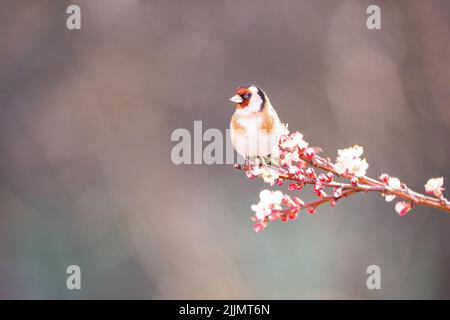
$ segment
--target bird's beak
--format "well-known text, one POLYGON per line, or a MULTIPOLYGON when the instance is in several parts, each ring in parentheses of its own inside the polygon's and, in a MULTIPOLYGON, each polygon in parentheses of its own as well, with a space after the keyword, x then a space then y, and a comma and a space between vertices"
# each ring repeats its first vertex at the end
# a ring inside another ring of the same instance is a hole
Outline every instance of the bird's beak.
POLYGON ((239 104, 243 102, 243 100, 240 95, 234 95, 231 99, 230 97, 230 101, 235 102, 233 103, 239 104))

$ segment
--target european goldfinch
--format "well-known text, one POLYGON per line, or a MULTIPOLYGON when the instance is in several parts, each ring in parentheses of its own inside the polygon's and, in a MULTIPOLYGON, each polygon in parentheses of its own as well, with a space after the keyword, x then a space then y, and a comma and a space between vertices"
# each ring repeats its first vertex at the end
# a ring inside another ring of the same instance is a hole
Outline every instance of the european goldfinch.
POLYGON ((276 157, 278 153, 278 143, 281 135, 285 129, 284 125, 281 123, 275 110, 271 104, 266 94, 258 87, 254 85, 246 85, 238 88, 234 96, 229 100, 235 103, 236 109, 231 119, 230 128, 231 139, 233 146, 238 153, 248 161, 252 158, 260 159, 264 164, 264 157, 276 157))

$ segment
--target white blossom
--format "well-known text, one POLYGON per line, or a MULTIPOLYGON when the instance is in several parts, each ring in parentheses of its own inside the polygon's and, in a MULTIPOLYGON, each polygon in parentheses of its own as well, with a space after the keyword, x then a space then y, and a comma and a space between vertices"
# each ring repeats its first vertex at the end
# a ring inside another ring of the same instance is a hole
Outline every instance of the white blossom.
POLYGON ((440 178, 433 178, 429 179, 425 185, 425 189, 427 193, 432 194, 433 194, 437 197, 441 197, 442 195, 442 191, 444 190, 443 185, 444 181, 443 177, 438 177, 440 178))
POLYGON ((269 216, 274 209, 279 210, 282 208, 281 205, 283 198, 283 193, 280 191, 271 191, 266 189, 260 192, 260 199, 259 203, 251 206, 252 211, 254 211, 255 215, 258 220, 264 220, 266 216, 269 216))
POLYGON ((335 165, 335 169, 338 174, 343 174, 347 173, 352 174, 357 177, 361 177, 365 175, 366 171, 369 166, 366 160, 360 158, 363 153, 363 147, 356 145, 353 147, 338 150, 338 156, 335 165))
MULTIPOLYGON (((387 183, 390 188, 395 189, 400 189, 401 187, 401 181, 397 178, 393 177, 389 177, 388 179, 388 183, 387 183)), ((394 200, 396 196, 394 195, 385 195, 385 200, 388 202, 390 202, 394 200)))
POLYGON ((303 136, 302 134, 298 132, 293 132, 287 139, 281 143, 280 144, 281 148, 293 149, 291 148, 299 147, 300 150, 305 150, 308 146, 308 142, 304 141, 303 136))
POLYGON ((279 175, 277 171, 273 169, 267 168, 266 168, 261 175, 262 179, 263 177, 264 182, 269 184, 272 186, 274 185, 275 181, 275 180, 279 178, 279 175))

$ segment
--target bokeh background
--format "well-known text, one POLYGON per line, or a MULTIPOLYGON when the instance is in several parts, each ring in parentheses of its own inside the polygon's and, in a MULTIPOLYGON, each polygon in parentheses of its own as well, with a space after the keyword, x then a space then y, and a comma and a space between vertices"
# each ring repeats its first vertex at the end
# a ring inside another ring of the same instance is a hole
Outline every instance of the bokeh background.
POLYGON ((225 132, 234 109, 228 99, 240 83, 256 83, 267 92, 279 115, 293 129, 300 130, 311 144, 323 147, 326 155, 334 158, 338 148, 361 144, 369 163, 368 175, 376 177, 384 171, 398 177, 420 192, 429 177, 443 176, 450 183, 450 106, 450 2, 445 0, 413 1, 294 1, 143 1, 131 0, 47 1, 2 1, 0 5, 0 297, 33 299, 124 298, 154 299, 183 298, 351 299, 450 298, 450 214, 420 206, 402 218, 376 193, 341 201, 336 208, 322 206, 314 216, 305 215, 290 223, 273 223, 259 235, 252 230, 250 205, 257 202, 259 191, 268 186, 259 181, 250 181, 230 165, 174 165, 171 161, 171 132, 179 127, 193 130, 193 120, 203 120, 203 129, 218 128, 225 132), (83 290, 66 290, 66 266, 73 264, 81 266, 83 290), (66 30, 66 7, 72 3, 81 6, 81 31, 66 30), (366 289, 366 267, 373 264, 381 266, 383 290, 366 289), (366 29, 367 5, 378 4, 382 11, 382 30, 366 29))

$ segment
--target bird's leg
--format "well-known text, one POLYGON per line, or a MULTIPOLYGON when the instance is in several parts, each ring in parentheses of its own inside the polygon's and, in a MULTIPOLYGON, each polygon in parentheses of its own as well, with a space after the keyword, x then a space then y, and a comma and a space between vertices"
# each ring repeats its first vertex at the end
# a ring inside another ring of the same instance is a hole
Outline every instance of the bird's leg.
POLYGON ((269 166, 272 166, 272 161, 271 154, 269 154, 268 157, 268 162, 269 166))
POLYGON ((264 159, 264 157, 259 157, 258 155, 258 157, 265 168, 269 168, 268 167, 264 159))

